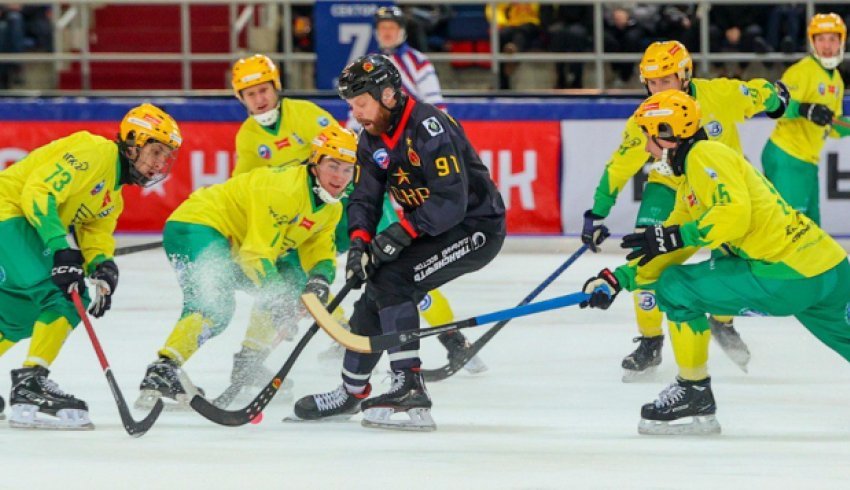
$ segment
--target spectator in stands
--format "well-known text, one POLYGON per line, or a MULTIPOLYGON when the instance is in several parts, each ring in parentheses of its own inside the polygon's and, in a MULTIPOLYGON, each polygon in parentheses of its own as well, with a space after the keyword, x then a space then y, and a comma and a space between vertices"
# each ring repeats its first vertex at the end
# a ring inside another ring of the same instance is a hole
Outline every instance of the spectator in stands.
MULTIPOLYGON (((21 11, 21 6, 16 4, 8 4, 10 5, 0 6, 0 53, 19 53, 23 51, 24 43, 24 20, 21 11)), ((0 63, 0 89, 6 89, 11 87, 15 78, 19 77, 20 65, 9 63, 0 63)))
POLYGON ((801 34, 801 27, 805 20, 805 4, 790 3, 772 6, 768 12, 766 30, 765 36, 766 40, 773 50, 788 53, 792 53, 801 49, 803 44, 801 34))
POLYGON ((445 31, 447 20, 451 14, 450 7, 443 5, 420 4, 407 6, 403 9, 406 15, 407 23, 406 27, 407 37, 407 43, 413 48, 419 51, 443 51, 446 40, 445 31))
MULTIPOLYGON (((592 45, 591 31, 593 10, 592 5, 545 5, 540 7, 540 18, 549 39, 548 47, 551 52, 590 52, 592 45)), ((555 64, 556 74, 555 89, 577 89, 583 87, 583 72, 584 64, 580 62, 573 63, 559 62, 555 64)))
MULTIPOLYGON (((607 5, 604 8, 604 51, 612 53, 619 53, 642 52, 649 44, 645 30, 636 20, 633 6, 607 5)), ((615 74, 614 87, 624 87, 633 76, 635 62, 620 62, 611 64, 615 74)))
POLYGON ((20 10, 24 20, 25 42, 24 46, 25 50, 48 52, 53 50, 53 36, 52 11, 50 5, 29 5, 24 7, 20 10))
POLYGON ((292 6, 292 23, 293 49, 297 52, 314 52, 314 46, 312 32, 312 6, 292 6))
MULTIPOLYGON (((710 51, 730 53, 771 53, 772 49, 765 39, 762 26, 766 24, 769 7, 750 5, 716 5, 711 8, 710 45, 710 51)), ((740 72, 747 67, 748 63, 742 61, 738 66, 738 70, 727 74, 725 68, 721 66, 720 76, 740 77, 740 72)))
MULTIPOLYGON (((540 44, 540 8, 538 3, 505 2, 496 4, 496 24, 499 36, 500 51, 509 54, 527 51, 540 44)), ((512 62, 500 64, 499 83, 499 89, 510 89, 510 78, 518 66, 518 63, 512 62)), ((493 14, 490 3, 487 5, 486 14, 488 21, 493 20, 493 14)))
POLYGON ((659 18, 655 30, 655 34, 660 41, 674 39, 684 44, 689 51, 694 52, 699 51, 699 33, 696 27, 697 22, 695 6, 676 5, 666 5, 661 8, 659 12, 659 18))

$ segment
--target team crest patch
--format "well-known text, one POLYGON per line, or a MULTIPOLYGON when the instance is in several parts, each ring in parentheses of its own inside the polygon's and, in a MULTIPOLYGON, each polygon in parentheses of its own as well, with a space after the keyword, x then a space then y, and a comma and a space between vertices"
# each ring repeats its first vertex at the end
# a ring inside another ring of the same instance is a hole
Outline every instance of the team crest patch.
POLYGON ((321 127, 325 127, 329 125, 329 121, 327 117, 323 116, 320 116, 317 121, 318 125, 321 127))
POLYGON ((266 145, 264 144, 259 146, 258 151, 259 156, 264 159, 270 159, 271 157, 271 149, 266 145))
POLYGON ((746 85, 742 84, 740 86, 740 90, 743 95, 745 96, 749 96, 750 94, 749 88, 746 85))
POLYGON ((472 249, 475 250, 479 249, 486 244, 486 235, 481 232, 475 232, 472 236, 472 249))
POLYGON ((706 131, 708 135, 714 138, 719 137, 723 130, 722 124, 717 121, 710 121, 704 125, 706 131))
POLYGON ((642 291, 638 296, 638 304, 641 309, 645 311, 649 311, 653 310, 656 306, 656 300, 655 295, 651 292, 646 291, 642 291))
POLYGON ((95 195, 101 192, 105 186, 105 182, 106 181, 102 180, 90 191, 90 195, 94 196, 95 195))
POLYGON ((432 303, 432 299, 431 298, 430 293, 426 294, 424 298, 420 301, 418 305, 418 309, 423 312, 428 310, 432 303))
POLYGON ((387 152, 385 148, 381 148, 377 150, 372 154, 373 159, 378 167, 384 170, 386 170, 388 166, 389 161, 389 157, 387 152))
POLYGON ((823 83, 819 83, 817 89, 819 94, 821 95, 825 95, 826 91, 826 85, 823 83))
POLYGON ((444 129, 435 116, 433 116, 423 120, 422 124, 426 129, 431 136, 435 136, 440 134, 444 132, 444 129))
POLYGON ((408 159, 412 166, 421 166, 421 160, 419 156, 416 152, 413 147, 411 138, 407 136, 406 143, 408 147, 407 154, 408 159))
POLYGON ((704 169, 707 174, 712 180, 716 180, 718 179, 718 175, 714 169, 707 167, 704 169))

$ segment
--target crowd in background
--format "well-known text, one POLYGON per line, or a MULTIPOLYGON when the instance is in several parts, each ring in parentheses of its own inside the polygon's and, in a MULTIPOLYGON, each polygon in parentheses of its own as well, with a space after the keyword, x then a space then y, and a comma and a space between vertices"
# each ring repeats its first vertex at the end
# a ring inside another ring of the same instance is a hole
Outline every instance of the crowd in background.
MULTIPOLYGON (((53 32, 50 7, 42 5, 22 5, 11 3, 13 4, 0 4, 0 53, 44 52, 53 51, 53 32)), ((13 84, 19 84, 22 76, 20 64, 2 62, 2 55, 0 55, 0 89, 8 88, 13 84)))

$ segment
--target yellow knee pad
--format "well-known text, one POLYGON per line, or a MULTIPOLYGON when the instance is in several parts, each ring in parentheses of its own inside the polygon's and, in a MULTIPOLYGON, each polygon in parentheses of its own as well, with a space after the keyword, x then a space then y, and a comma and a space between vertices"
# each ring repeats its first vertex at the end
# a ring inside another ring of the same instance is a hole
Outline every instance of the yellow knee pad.
POLYGON ((454 322, 454 315, 450 305, 447 299, 440 291, 435 289, 429 292, 423 299, 418 306, 421 314, 428 324, 432 326, 438 326, 444 324, 454 322))

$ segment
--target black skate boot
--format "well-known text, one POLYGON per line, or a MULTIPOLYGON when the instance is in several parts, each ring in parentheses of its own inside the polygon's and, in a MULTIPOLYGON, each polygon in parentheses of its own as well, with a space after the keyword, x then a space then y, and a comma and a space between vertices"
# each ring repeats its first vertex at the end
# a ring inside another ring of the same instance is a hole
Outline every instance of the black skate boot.
POLYGON ((151 410, 156 401, 162 397, 166 410, 190 410, 189 401, 196 392, 195 386, 184 386, 183 381, 187 379, 175 361, 164 357, 160 357, 148 366, 146 373, 140 385, 140 394, 134 405, 139 410, 151 410))
POLYGON ((638 430, 639 434, 656 435, 668 435, 691 434, 703 435, 721 433, 721 428, 715 417, 716 405, 710 385, 710 377, 699 381, 689 381, 677 377, 675 382, 662 391, 656 401, 643 405, 638 430))
POLYGON ((743 341, 734 326, 732 321, 726 322, 722 322, 718 320, 713 316, 709 316, 709 321, 712 337, 720 346, 724 352, 739 368, 746 373, 749 371, 747 366, 751 356, 747 346, 743 341))
POLYGON ((633 352, 623 359, 622 364, 624 371, 622 379, 623 382, 633 382, 652 374, 661 363, 662 359, 661 352, 664 336, 660 335, 653 337, 636 337, 632 340, 639 343, 638 347, 633 352))
POLYGON ((4 413, 3 413, 5 406, 5 402, 1 395, 0 398, 0 420, 5 420, 6 417, 4 413))
POLYGON ((430 431, 436 430, 436 426, 430 414, 432 402, 419 369, 403 369, 392 373, 393 378, 391 388, 387 393, 364 401, 361 405, 363 414, 362 426, 372 428, 380 428, 401 430, 430 431), (393 420, 392 415, 396 413, 406 413, 410 420, 393 420))
POLYGON ((88 430, 95 429, 89 418, 87 403, 81 400, 63 392, 56 383, 48 379, 49 370, 40 366, 11 370, 12 386, 10 397, 11 414, 9 422, 11 427, 20 428, 37 428, 75 430, 88 430))
MULTIPOLYGON (((450 364, 462 362, 471 347, 470 343, 462 333, 456 331, 454 332, 449 332, 438 335, 438 339, 447 351, 447 357, 450 364)), ((488 368, 476 354, 468 360, 464 367, 467 371, 473 374, 477 374, 486 371, 488 368)))
POLYGON ((371 394, 371 385, 367 384, 365 390, 359 394, 351 394, 342 383, 335 391, 306 396, 298 400, 294 407, 294 416, 285 418, 284 421, 345 421, 349 419, 360 411, 361 402, 371 394))

